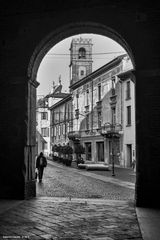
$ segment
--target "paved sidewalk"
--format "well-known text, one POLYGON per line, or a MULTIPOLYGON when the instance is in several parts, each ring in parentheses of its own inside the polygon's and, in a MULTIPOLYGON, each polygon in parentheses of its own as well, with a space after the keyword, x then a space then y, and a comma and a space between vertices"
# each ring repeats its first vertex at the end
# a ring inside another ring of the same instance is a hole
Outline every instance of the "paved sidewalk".
POLYGON ((6 211, 0 213, 0 233, 1 239, 33 239, 73 240, 125 240, 129 239, 140 240, 142 239, 133 202, 122 201, 85 199, 73 199, 59 198, 41 197, 36 199, 28 200, 19 203, 6 211))

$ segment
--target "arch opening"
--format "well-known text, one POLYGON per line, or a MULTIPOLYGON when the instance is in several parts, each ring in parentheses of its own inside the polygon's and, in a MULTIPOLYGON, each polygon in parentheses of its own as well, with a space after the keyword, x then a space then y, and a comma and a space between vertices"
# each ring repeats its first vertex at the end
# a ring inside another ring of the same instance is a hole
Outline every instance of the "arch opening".
MULTIPOLYGON (((28 77, 30 78, 31 82, 35 83, 37 79, 37 73, 42 60, 49 50, 55 46, 56 44, 65 39, 69 37, 73 36, 77 34, 82 34, 86 33, 91 34, 98 34, 109 38, 115 41, 123 47, 129 56, 132 62, 133 68, 135 70, 135 66, 134 57, 130 48, 125 40, 116 32, 112 29, 108 28, 107 27, 96 23, 77 23, 73 25, 71 24, 70 24, 62 28, 58 29, 47 36, 39 45, 35 50, 31 58, 31 60, 28 69, 28 77)), ((101 142, 98 142, 96 147, 99 147, 99 149, 102 149, 103 147, 101 142)), ((128 152, 130 152, 132 147, 128 145, 128 152)), ((32 105, 31 103, 32 106, 35 105, 35 101, 32 105)), ((88 143, 86 141, 86 147, 88 143)), ((83 53, 84 56, 84 50, 82 53, 83 53)), ((115 109, 112 110, 115 111, 115 109)), ((99 155, 101 155, 100 152, 99 155)), ((100 87, 99 90, 100 92, 100 87)))

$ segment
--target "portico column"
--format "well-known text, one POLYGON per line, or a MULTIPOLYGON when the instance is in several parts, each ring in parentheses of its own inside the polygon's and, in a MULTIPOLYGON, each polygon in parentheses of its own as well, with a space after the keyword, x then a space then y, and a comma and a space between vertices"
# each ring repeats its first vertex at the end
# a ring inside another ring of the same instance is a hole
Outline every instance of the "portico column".
POLYGON ((39 84, 38 82, 29 80, 28 85, 28 114, 27 133, 27 138, 26 145, 24 149, 24 154, 25 160, 24 158, 26 168, 25 179, 25 198, 35 197, 36 195, 35 173, 35 160, 36 140, 36 88, 37 88, 39 84))
POLYGON ((14 75, 11 75, 6 78, 6 82, 3 89, 1 93, 1 97, 3 100, 3 106, 1 109, 1 113, 4 117, 2 122, 1 120, 1 137, 0 150, 1 148, 0 157, 1 161, 3 164, 0 170, 0 198, 7 199, 23 199, 27 198, 34 197, 36 193, 36 189, 34 177, 34 163, 35 165, 34 156, 35 142, 36 134, 35 136, 36 96, 36 88, 37 84, 32 82, 28 80, 26 76, 18 76, 14 75))

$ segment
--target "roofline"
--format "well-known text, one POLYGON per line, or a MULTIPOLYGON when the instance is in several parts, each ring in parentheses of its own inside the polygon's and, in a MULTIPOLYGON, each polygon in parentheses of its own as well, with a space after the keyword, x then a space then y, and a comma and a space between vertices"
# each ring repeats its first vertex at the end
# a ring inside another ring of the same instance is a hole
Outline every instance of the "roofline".
POLYGON ((72 95, 70 93, 69 95, 65 97, 50 107, 47 109, 52 110, 57 107, 63 103, 68 101, 72 99, 72 95))
POLYGON ((73 84, 68 88, 72 88, 70 89, 74 90, 84 84, 88 82, 92 79, 96 77, 98 75, 103 73, 107 70, 110 70, 111 69, 120 63, 122 59, 126 56, 127 56, 127 54, 123 54, 119 56, 114 59, 101 67, 90 74, 83 78, 79 81, 73 84))

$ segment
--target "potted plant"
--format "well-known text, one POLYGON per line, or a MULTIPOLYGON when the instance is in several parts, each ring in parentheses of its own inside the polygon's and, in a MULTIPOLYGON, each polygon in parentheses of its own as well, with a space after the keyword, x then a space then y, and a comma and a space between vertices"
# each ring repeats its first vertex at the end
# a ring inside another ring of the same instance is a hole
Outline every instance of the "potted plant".
POLYGON ((72 160, 72 156, 73 150, 71 146, 67 145, 65 147, 65 153, 67 156, 66 160, 66 164, 67 166, 71 166, 72 160))
POLYGON ((63 153, 63 158, 62 163, 65 164, 66 164, 66 153, 67 155, 66 149, 66 145, 63 145, 61 149, 62 155, 63 153))
POLYGON ((75 146, 75 150, 74 151, 76 155, 77 167, 79 163, 83 163, 82 164, 84 163, 83 157, 82 159, 81 154, 84 154, 85 152, 85 148, 82 146, 84 145, 78 144, 75 146))
POLYGON ((63 162, 62 153, 63 155, 63 146, 59 144, 58 147, 59 158, 59 162, 63 162))

